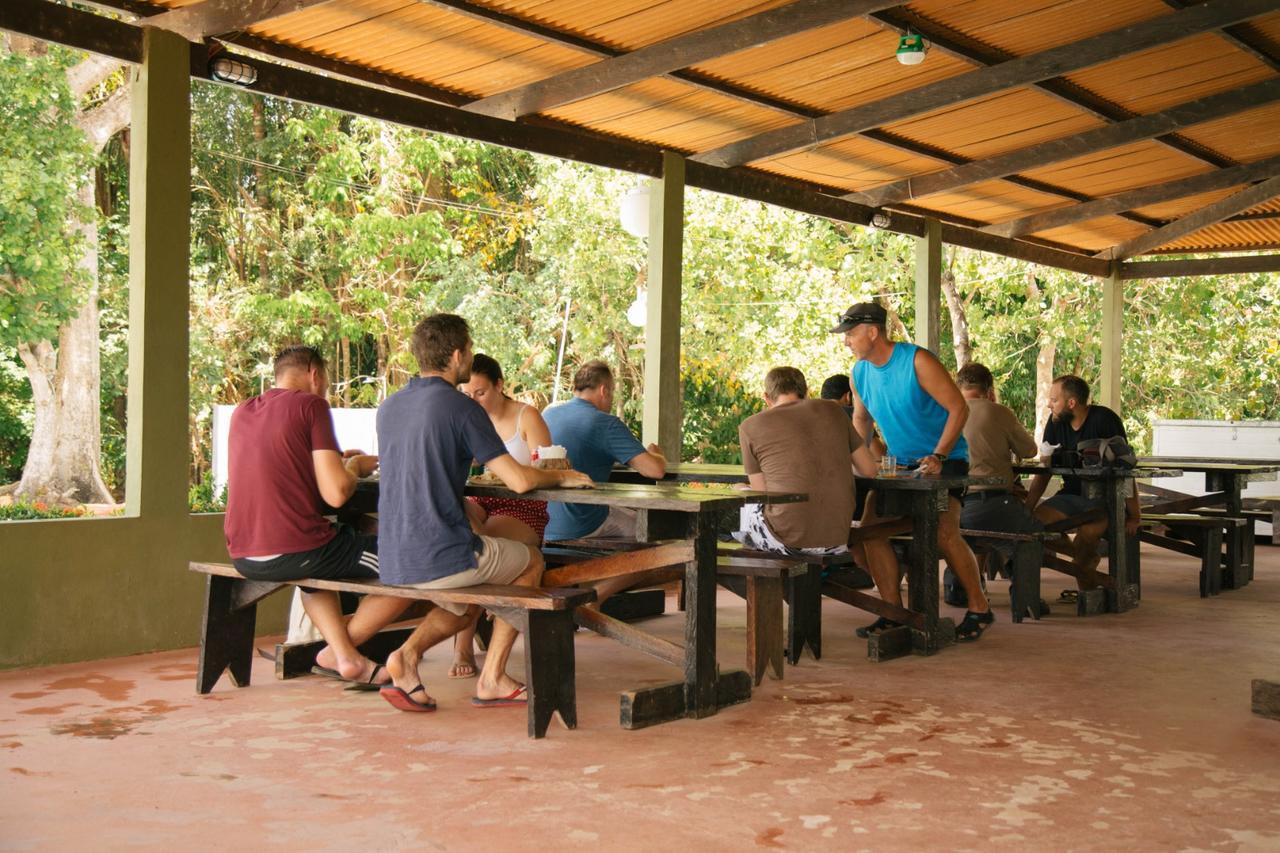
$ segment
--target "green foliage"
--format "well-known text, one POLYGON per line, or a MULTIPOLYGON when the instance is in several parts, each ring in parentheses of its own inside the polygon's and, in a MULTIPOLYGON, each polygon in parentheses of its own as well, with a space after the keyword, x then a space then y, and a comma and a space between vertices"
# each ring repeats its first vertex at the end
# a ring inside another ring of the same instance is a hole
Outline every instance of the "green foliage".
POLYGON ((31 429, 31 390, 24 371, 13 350, 0 347, 0 484, 19 480, 26 459, 31 429))
POLYGON ((189 487, 188 500, 190 513, 211 513, 224 512, 226 508, 227 493, 225 487, 215 494, 212 479, 206 477, 200 482, 194 483, 189 487))
POLYGON ((46 53, 31 57, 7 51, 0 52, 0 342, 9 346, 55 338, 58 326, 76 313, 83 299, 84 273, 77 267, 84 251, 74 224, 82 214, 75 190, 91 161, 90 147, 74 122, 75 108, 64 72, 77 58, 71 51, 51 47, 46 53))
POLYGON ((0 506, 0 521, 75 518, 85 517, 90 514, 82 508, 68 508, 52 506, 41 502, 30 503, 26 502, 17 502, 0 506))
POLYGON ((682 376, 684 409, 681 460, 714 463, 742 463, 738 429, 742 421, 763 409, 760 392, 752 393, 743 383, 722 371, 716 362, 702 362, 686 365, 682 376))

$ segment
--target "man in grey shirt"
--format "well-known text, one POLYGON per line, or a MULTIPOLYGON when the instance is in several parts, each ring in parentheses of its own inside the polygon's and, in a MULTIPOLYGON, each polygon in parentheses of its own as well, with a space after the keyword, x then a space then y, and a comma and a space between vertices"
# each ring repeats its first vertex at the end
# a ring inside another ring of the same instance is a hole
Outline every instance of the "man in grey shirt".
MULTIPOLYGON (((976 477, 1002 477, 1003 484, 971 486, 963 500, 960 527, 967 530, 982 530, 1009 533, 1025 533, 1043 530, 1043 523, 1034 517, 1021 498, 1013 492, 1018 485, 1012 469, 1014 460, 1035 457, 1039 446, 1019 421, 1013 411, 995 401, 994 379, 988 367, 978 363, 969 363, 956 374, 956 382, 969 408, 969 416, 963 431, 970 453, 970 475, 976 477)), ((963 589, 953 579, 949 568, 944 576, 944 598, 952 606, 965 606, 968 600, 963 589)), ((1005 546, 997 545, 996 550, 1007 559, 1012 556, 1012 542, 1005 546)))

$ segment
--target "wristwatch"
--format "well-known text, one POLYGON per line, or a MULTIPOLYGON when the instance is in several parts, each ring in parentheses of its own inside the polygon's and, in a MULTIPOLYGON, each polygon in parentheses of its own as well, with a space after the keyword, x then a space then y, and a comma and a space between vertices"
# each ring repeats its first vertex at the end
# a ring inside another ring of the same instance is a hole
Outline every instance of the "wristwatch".
POLYGON ((934 452, 927 455, 938 459, 939 463, 945 462, 949 456, 944 453, 934 452))

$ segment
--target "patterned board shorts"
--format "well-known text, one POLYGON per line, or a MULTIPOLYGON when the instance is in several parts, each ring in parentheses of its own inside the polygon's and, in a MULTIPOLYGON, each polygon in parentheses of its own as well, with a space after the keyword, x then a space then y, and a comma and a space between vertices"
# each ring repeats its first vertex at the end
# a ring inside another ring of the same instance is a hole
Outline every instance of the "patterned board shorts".
POLYGON ((764 504, 747 504, 742 507, 740 513, 740 529, 732 534, 736 540, 751 549, 795 556, 806 555, 826 556, 846 553, 848 549, 845 544, 824 548, 794 548, 783 543, 778 539, 766 522, 763 510, 764 504))

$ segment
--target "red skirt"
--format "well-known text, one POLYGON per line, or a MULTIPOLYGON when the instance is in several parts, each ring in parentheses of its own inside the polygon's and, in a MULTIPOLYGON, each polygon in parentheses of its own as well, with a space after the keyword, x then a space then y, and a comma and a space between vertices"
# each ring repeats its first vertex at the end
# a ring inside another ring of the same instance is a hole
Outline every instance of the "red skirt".
POLYGON ((527 524, 541 540, 549 520, 546 502, 542 501, 507 498, 483 498, 468 498, 477 502, 491 516, 511 517, 527 524))

